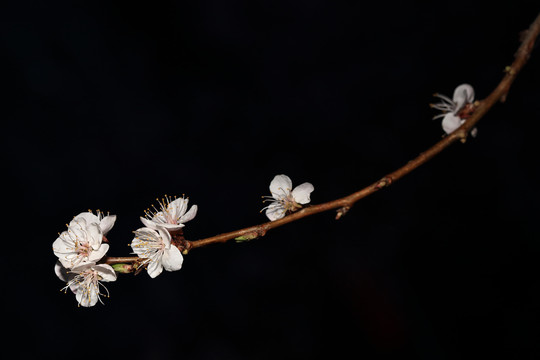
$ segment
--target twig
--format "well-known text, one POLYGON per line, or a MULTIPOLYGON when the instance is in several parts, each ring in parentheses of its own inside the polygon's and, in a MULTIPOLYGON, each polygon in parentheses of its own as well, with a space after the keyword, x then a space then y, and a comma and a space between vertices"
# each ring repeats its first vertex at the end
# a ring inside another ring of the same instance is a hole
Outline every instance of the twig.
MULTIPOLYGON (((515 56, 514 62, 505 68, 505 75, 498 85, 485 99, 475 102, 475 112, 460 127, 409 162, 405 165, 381 178, 381 179, 366 187, 345 197, 317 205, 304 208, 287 216, 277 220, 214 236, 198 240, 184 240, 179 246, 185 254, 192 249, 216 243, 223 243, 233 239, 242 240, 250 240, 263 236, 270 230, 315 214, 331 210, 337 209, 336 219, 341 218, 359 200, 378 191, 383 188, 387 187, 425 163, 458 140, 464 143, 469 133, 480 119, 499 101, 504 102, 511 86, 517 75, 528 60, 536 40, 540 32, 540 13, 524 34, 515 56)), ((104 262, 110 264, 136 262, 139 257, 106 257, 104 262)))

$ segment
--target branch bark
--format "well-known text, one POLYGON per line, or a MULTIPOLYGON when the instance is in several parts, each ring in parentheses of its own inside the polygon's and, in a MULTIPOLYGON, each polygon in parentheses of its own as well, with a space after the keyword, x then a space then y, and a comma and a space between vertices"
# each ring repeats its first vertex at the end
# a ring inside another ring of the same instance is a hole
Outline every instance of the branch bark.
MULTIPOLYGON (((180 245, 182 251, 186 253, 192 249, 198 248, 217 243, 223 243, 233 239, 250 240, 263 236, 270 230, 315 214, 337 209, 336 220, 348 212, 355 203, 363 198, 389 186, 404 176, 408 174, 431 159, 456 141, 465 142, 468 135, 482 117, 499 101, 504 102, 512 84, 519 73, 528 60, 540 31, 540 13, 525 32, 515 56, 513 63, 505 68, 505 74, 503 78, 493 91, 484 99, 475 103, 475 109, 473 113, 460 127, 409 162, 401 167, 368 186, 347 196, 328 202, 304 208, 280 219, 202 239, 190 241, 185 239, 180 245)), ((136 262, 139 257, 106 257, 103 262, 110 264, 136 262)))

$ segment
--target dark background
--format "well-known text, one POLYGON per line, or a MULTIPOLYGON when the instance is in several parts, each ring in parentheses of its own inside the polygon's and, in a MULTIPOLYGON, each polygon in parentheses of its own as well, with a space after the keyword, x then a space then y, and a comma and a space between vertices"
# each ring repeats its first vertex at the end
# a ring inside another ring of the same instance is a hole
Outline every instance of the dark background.
POLYGON ((478 137, 453 146, 394 185, 359 202, 343 219, 335 222, 333 213, 323 213, 275 230, 260 239, 240 245, 232 242, 195 250, 185 257, 183 270, 150 279, 147 274, 118 276, 118 282, 106 284, 112 296, 92 308, 78 308, 74 295, 58 292, 64 285, 53 273, 52 243, 73 216, 88 209, 100 209, 119 216, 110 234, 110 256, 129 256, 132 231, 141 226, 138 218, 159 196, 186 194, 200 208, 197 217, 186 225, 187 239, 198 239, 264 222, 261 199, 275 174, 288 174, 296 185, 309 180, 315 187, 311 202, 322 203, 354 192, 401 166, 440 139, 443 132, 429 105, 437 91, 451 96, 454 88, 465 81, 473 85, 480 100, 496 86, 519 44, 519 35, 540 12, 538 1, 514 1, 510 3, 391 1, 357 2, 273 1, 109 2, 79 2, 13 1, 2 9, 1 50, 3 95, 2 122, 4 216, 4 325, 10 358, 47 357, 141 359, 304 359, 327 358, 396 359, 535 359, 538 354, 539 259, 538 132, 534 130, 540 120, 540 48, 515 81, 506 103, 496 105, 480 123, 478 137))

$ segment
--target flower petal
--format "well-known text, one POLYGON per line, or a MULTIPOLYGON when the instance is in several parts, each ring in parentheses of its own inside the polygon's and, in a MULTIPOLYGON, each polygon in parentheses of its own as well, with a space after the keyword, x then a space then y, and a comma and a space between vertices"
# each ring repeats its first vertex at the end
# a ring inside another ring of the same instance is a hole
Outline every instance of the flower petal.
POLYGON ((453 100, 456 105, 454 111, 454 115, 458 113, 464 106, 465 104, 473 102, 475 94, 472 86, 468 84, 460 84, 454 91, 453 100))
POLYGON ((62 265, 60 261, 57 261, 55 264, 55 269, 54 267, 55 273, 59 279, 65 282, 68 282, 70 278, 70 274, 68 273, 67 268, 66 268, 62 265))
POLYGON ((448 134, 449 134, 456 130, 461 124, 463 120, 459 117, 451 113, 447 113, 444 117, 441 124, 444 131, 448 134))
MULTIPOLYGON (((74 252, 73 248, 70 244, 65 241, 63 236, 59 236, 53 243, 53 251, 57 257, 61 257, 65 256, 65 254, 74 252)), ((66 233, 65 230, 64 233, 66 233)))
POLYGON ((162 227, 158 227, 157 230, 161 239, 161 240, 164 244, 166 249, 167 249, 170 247, 171 243, 171 236, 167 229, 162 227))
POLYGON ((198 208, 197 205, 193 205, 187 213, 180 217, 179 222, 179 223, 183 223, 187 222, 191 220, 196 216, 198 208))
POLYGON ((143 217, 140 217, 141 222, 148 228, 152 229, 156 229, 156 222, 153 221, 143 217))
POLYGON ((307 182, 297 186, 292 192, 292 195, 295 201, 300 204, 306 204, 310 202, 310 195, 314 190, 314 186, 310 183, 307 182))
POLYGON ((161 257, 159 257, 154 259, 148 264, 147 271, 151 278, 154 278, 161 274, 163 270, 163 266, 161 261, 161 257))
POLYGON ((110 216, 106 216, 101 220, 100 225, 101 230, 103 235, 106 235, 112 228, 113 227, 116 220, 116 215, 108 215, 110 216))
POLYGON ((181 269, 183 262, 183 257, 180 251, 177 247, 173 245, 169 249, 164 251, 162 258, 162 264, 165 270, 170 271, 176 271, 181 269))
POLYGON ((98 216, 90 212, 83 212, 74 217, 73 220, 76 221, 84 220, 86 224, 97 223, 99 223, 100 222, 98 216))
POLYGON ((117 277, 117 275, 113 268, 109 265, 107 264, 100 264, 95 266, 94 267, 94 268, 99 274, 101 278, 100 282, 101 281, 109 282, 116 281, 117 277))
POLYGON ((88 225, 87 225, 86 229, 88 242, 93 249, 95 250, 99 249, 100 245, 101 245, 103 236, 101 230, 101 229, 98 223, 92 223, 88 225))
POLYGON ((89 307, 93 306, 97 303, 98 299, 98 292, 97 285, 93 284, 89 284, 88 286, 80 286, 76 288, 76 298, 80 305, 84 307, 89 307))
POLYGON ((174 231, 182 229, 185 225, 183 224, 160 224, 157 226, 168 230, 169 231, 174 231))
POLYGON ((290 178, 286 175, 282 174, 283 175, 276 175, 273 179, 269 187, 273 197, 278 200, 284 198, 291 192, 292 188, 292 182, 290 178))
POLYGON ((267 208, 265 212, 265 215, 272 221, 274 221, 284 217, 286 212, 285 208, 283 207, 281 203, 280 203, 276 201, 270 204, 267 208))
POLYGON ((88 261, 91 262, 96 262, 100 260, 106 254, 109 249, 109 245, 104 243, 103 245, 102 243, 98 249, 91 252, 88 258, 88 261))
POLYGON ((172 210, 171 215, 174 219, 176 219, 183 216, 185 213, 187 209, 188 201, 190 201, 186 198, 178 198, 171 202, 169 206, 170 207, 175 210, 172 210))

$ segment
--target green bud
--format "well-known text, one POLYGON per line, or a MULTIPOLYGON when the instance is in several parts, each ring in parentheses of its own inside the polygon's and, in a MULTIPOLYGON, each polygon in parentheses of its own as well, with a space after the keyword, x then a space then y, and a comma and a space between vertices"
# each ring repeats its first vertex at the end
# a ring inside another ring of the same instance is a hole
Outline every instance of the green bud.
POLYGON ((235 241, 238 242, 249 241, 258 238, 259 236, 257 232, 251 232, 235 238, 235 241))
POLYGON ((116 273, 130 273, 134 271, 134 267, 132 264, 128 264, 120 263, 119 264, 115 264, 111 265, 116 273))

